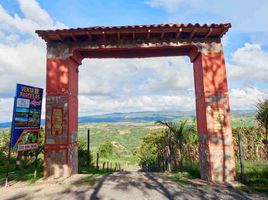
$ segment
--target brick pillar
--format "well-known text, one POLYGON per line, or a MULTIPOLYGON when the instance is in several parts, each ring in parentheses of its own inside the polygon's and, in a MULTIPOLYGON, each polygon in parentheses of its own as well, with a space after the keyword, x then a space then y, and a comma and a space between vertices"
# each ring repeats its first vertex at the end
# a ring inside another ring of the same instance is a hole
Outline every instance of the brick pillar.
POLYGON ((219 182, 230 181, 234 180, 235 174, 235 162, 232 137, 232 127, 230 114, 228 90, 224 57, 223 52, 210 53, 199 53, 194 62, 194 71, 195 87, 196 103, 197 125, 199 137, 199 146, 200 168, 201 178, 206 180, 219 182))
POLYGON ((45 139, 45 147, 44 176, 66 177, 78 172, 78 153, 77 142, 78 120, 78 63, 74 60, 70 58, 63 59, 53 58, 47 58, 47 70, 46 93, 46 116, 45 139))

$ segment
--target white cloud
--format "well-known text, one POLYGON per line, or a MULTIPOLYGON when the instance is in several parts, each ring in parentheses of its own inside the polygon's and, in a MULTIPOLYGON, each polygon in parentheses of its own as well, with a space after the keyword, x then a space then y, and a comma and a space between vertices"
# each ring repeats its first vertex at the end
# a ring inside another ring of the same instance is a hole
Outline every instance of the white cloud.
POLYGON ((36 44, 33 40, 30 42, 21 42, 14 46, 10 46, 2 44, 0 44, 0 66, 1 64, 0 73, 0 93, 10 93, 10 91, 14 92, 15 84, 17 83, 21 83, 39 86, 40 87, 45 87, 45 70, 46 54, 45 45, 36 44))
MULTIPOLYGON (((186 109, 189 98, 185 94, 183 98, 175 94, 177 90, 187 89, 193 87, 192 65, 188 62, 181 58, 155 58, 153 59, 114 59, 92 60, 85 60, 80 68, 79 91, 81 95, 80 104, 80 110, 85 110, 89 113, 104 112, 112 112, 119 109, 124 110, 152 110, 172 108, 176 103, 176 106, 182 105, 186 109), (166 96, 160 94, 164 92, 166 96)), ((46 11, 41 8, 36 1, 24 1, 20 0, 19 5, 24 17, 20 17, 17 13, 13 17, 0 5, 0 64, 0 97, 9 97, 1 99, 0 112, 11 114, 13 98, 12 98, 16 83, 22 83, 41 87, 45 87, 45 74, 46 52, 45 43, 35 35, 34 30, 42 28, 55 28, 59 23, 52 20, 46 11), (25 40, 21 35, 28 35, 29 37, 25 40)), ((10 118, 7 114, 0 122, 10 118)))
POLYGON ((181 57, 168 57, 166 58, 158 58, 136 59, 97 59, 85 60, 80 68, 79 79, 79 90, 80 94, 107 95, 116 96, 129 95, 153 94, 157 93, 161 94, 165 94, 188 89, 193 87, 193 68, 190 62, 181 57))
POLYGON ((162 8, 168 12, 174 12, 181 3, 185 2, 185 0, 150 0, 146 1, 147 4, 154 8, 162 8))
POLYGON ((20 8, 23 14, 22 18, 18 14, 10 15, 0 4, 0 94, 10 95, 13 93, 16 83, 21 83, 35 85, 41 87, 45 87, 45 77, 46 55, 46 48, 45 44, 35 33, 35 29, 57 28, 66 27, 66 26, 58 22, 54 22, 45 10, 43 10, 35 0, 30 0, 26 1, 20 0, 19 3, 20 8), (29 37, 24 38, 25 35, 29 37))
POLYGON ((267 0, 258 0, 257 2, 250 0, 226 0, 222 1, 200 0, 145 0, 146 4, 153 8, 164 10, 168 14, 169 21, 173 22, 196 23, 215 23, 220 22, 224 23, 228 22, 232 22, 233 26, 233 29, 245 32, 268 32, 267 20, 268 16, 268 4, 267 0))
MULTIPOLYGON (((128 59, 95 59, 85 60, 80 68, 79 83, 79 110, 81 115, 112 112, 117 111, 127 112, 131 111, 154 110, 193 110, 195 106, 193 91, 193 68, 190 62, 181 57, 170 57, 168 58, 128 59)), ((50 29, 66 27, 65 25, 52 19, 46 11, 40 7, 37 1, 31 0, 27 1, 19 0, 19 5, 21 10, 22 16, 17 14, 11 15, 0 5, 0 121, 8 121, 11 119, 13 104, 13 97, 15 90, 15 86, 16 82, 45 87, 45 78, 46 52, 45 43, 33 33, 37 29, 50 29)), ((268 79, 267 76, 268 56, 266 52, 262 50, 261 46, 256 44, 248 44, 235 51, 232 57, 232 65, 228 65, 228 75, 234 81, 243 79, 246 81, 261 81, 267 83, 268 79)), ((242 109, 253 108, 257 99, 263 97, 265 92, 256 88, 235 89, 231 87, 230 94, 230 98, 232 109, 242 109)), ((181 0, 148 0, 147 3, 153 7, 163 8, 169 12, 175 12, 174 9, 180 6, 196 9, 195 4, 198 1, 207 2, 203 0, 193 0, 189 1, 181 0)))
POLYGON ((12 115, 14 100, 14 98, 0 98, 0 122, 5 122, 12 121, 12 115))
POLYGON ((36 0, 26 0, 28 1, 23 0, 19 0, 19 2, 20 8, 25 17, 26 18, 36 23, 40 28, 41 29, 50 29, 59 28, 59 29, 63 28, 67 28, 68 27, 64 24, 60 22, 56 21, 54 21, 44 9, 42 9, 36 0))
POLYGON ((62 28, 67 26, 59 22, 56 22, 50 17, 46 11, 42 9, 36 1, 32 0, 25 1, 20 0, 19 5, 23 15, 22 17, 17 14, 11 15, 0 4, 0 122, 6 121, 10 121, 12 116, 13 102, 13 98, 15 91, 16 83, 20 83, 38 86, 45 88, 46 49, 45 44, 35 33, 36 29, 62 28))
POLYGON ((35 0, 29 0, 27 1, 23 0, 19 0, 19 5, 24 17, 20 17, 18 14, 14 14, 14 16, 11 16, 0 4, 0 29, 1 31, 5 31, 9 33, 25 34, 29 34, 36 37, 35 30, 40 29, 66 28, 66 26, 62 23, 53 21, 45 10, 43 10, 35 0))
POLYGON ((28 1, 23 0, 19 0, 19 5, 22 12, 26 18, 35 22, 41 26, 53 26, 53 21, 45 10, 40 7, 38 3, 34 0, 26 0, 28 1))
POLYGON ((153 91, 163 93, 166 91, 173 91, 186 90, 193 87, 194 83, 193 78, 193 67, 191 63, 187 63, 184 59, 180 58, 174 58, 174 59, 170 61, 168 65, 163 65, 156 68, 155 75, 149 78, 149 86, 153 91))
POLYGON ((256 103, 260 100, 267 98, 267 93, 256 88, 252 88, 246 87, 248 88, 240 89, 231 89, 230 92, 230 104, 232 109, 255 109, 256 107, 256 103))
POLYGON ((4 31, 13 32, 19 31, 20 33, 24 34, 29 33, 33 34, 35 27, 38 27, 36 23, 30 20, 25 18, 24 19, 20 18, 16 13, 14 16, 9 15, 7 11, 0 5, 0 30, 4 31))
POLYGON ((260 45, 258 44, 250 44, 246 43, 244 46, 238 49, 232 54, 232 58, 233 64, 229 65, 228 70, 228 74, 230 78, 234 80, 235 79, 243 80, 249 82, 253 82, 260 81, 266 83, 268 83, 268 53, 262 50, 260 45))
POLYGON ((152 7, 155 8, 163 9, 168 12, 168 13, 173 14, 177 11, 179 7, 186 7, 184 6, 194 9, 192 8, 201 7, 199 6, 206 2, 205 1, 205 0, 147 0, 146 3, 147 4, 152 7))
POLYGON ((134 96, 122 98, 113 99, 100 97, 92 97, 84 95, 79 95, 79 112, 80 116, 85 116, 91 114, 99 114, 113 112, 118 111, 122 112, 145 111, 181 110, 194 110, 195 106, 195 101, 191 94, 184 95, 174 95, 164 96, 158 95, 150 95, 134 96))

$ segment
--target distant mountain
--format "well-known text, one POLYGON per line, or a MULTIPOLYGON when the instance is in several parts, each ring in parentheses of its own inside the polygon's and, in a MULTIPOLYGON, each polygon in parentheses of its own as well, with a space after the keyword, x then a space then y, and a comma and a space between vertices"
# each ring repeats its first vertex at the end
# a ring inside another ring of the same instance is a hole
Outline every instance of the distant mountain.
MULTIPOLYGON (((195 111, 147 111, 143 112, 139 112, 121 113, 113 113, 100 115, 96 115, 80 117, 78 118, 79 123, 90 123, 109 122, 111 123, 116 122, 147 122, 161 120, 165 120, 186 119, 191 119, 195 118, 195 111)), ((232 115, 237 117, 238 116, 254 116, 255 111, 249 110, 234 110, 236 111, 232 111, 232 115)), ((11 122, 8 122, 4 123, 0 123, 0 128, 6 128, 11 127, 11 122)), ((44 120, 41 120, 41 124, 44 125, 44 120)))
POLYGON ((189 112, 167 111, 163 111, 155 112, 147 111, 145 112, 141 112, 121 113, 115 113, 100 115, 81 117, 79 117, 79 123, 86 123, 107 122, 147 122, 161 120, 171 120, 185 118, 194 118, 195 116, 194 112, 189 112))
POLYGON ((11 122, 7 122, 3 123, 0 123, 0 128, 6 128, 11 127, 11 122))

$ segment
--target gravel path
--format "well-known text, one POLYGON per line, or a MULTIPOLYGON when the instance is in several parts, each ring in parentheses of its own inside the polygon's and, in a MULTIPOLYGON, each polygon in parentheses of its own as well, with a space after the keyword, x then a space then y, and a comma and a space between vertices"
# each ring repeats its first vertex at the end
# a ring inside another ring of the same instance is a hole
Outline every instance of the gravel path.
POLYGON ((44 182, 40 182, 33 185, 28 186, 17 184, 8 188, 0 188, 0 199, 7 200, 21 199, 30 200, 58 200, 62 199, 69 200, 93 200, 97 199, 106 200, 114 200, 118 199, 123 200, 144 200, 149 199, 153 200, 168 199, 268 199, 267 197, 260 194, 249 194, 240 192, 236 190, 221 186, 213 186, 192 184, 188 185, 178 185, 177 183, 161 178, 160 174, 154 173, 130 172, 123 172, 119 173, 114 173, 108 176, 101 177, 92 187, 86 184, 81 184, 81 180, 87 176, 85 175, 78 175, 74 176, 70 179, 53 183, 48 181, 44 182))

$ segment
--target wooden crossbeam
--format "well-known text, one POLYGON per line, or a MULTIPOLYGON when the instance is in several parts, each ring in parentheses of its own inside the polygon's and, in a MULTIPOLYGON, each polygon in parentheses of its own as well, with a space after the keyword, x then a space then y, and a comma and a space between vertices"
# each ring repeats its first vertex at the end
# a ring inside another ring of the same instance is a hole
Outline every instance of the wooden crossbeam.
POLYGON ((150 38, 150 35, 151 31, 150 28, 147 32, 147 40, 151 39, 150 38))
POLYGON ((122 39, 121 38, 121 34, 119 30, 117 33, 118 40, 122 39))
POLYGON ((73 33, 71 33, 71 36, 74 41, 77 42, 77 39, 73 33))
POLYGON ((102 32, 104 43, 106 42, 106 35, 104 31, 102 32))
POLYGON ((135 31, 133 31, 132 34, 133 40, 135 40, 136 36, 135 31))
POLYGON ((87 32, 88 40, 91 41, 92 41, 92 36, 90 32, 87 32))
POLYGON ((176 38, 177 40, 182 32, 182 28, 179 28, 177 32, 176 33, 175 39, 176 38))
POLYGON ((40 36, 46 41, 48 41, 48 37, 44 35, 40 36))
POLYGON ((63 42, 63 40, 62 36, 58 33, 59 34, 56 34, 58 39, 62 42, 63 42))
POLYGON ((194 28, 190 35, 190 39, 192 39, 196 32, 196 28, 194 28))
POLYGON ((223 28, 221 33, 219 37, 221 38, 225 33, 226 32, 225 28, 223 28))
POLYGON ((161 33, 161 37, 159 38, 163 39, 165 34, 165 29, 163 29, 161 33))
POLYGON ((208 32, 205 36, 204 38, 208 38, 211 34, 213 31, 213 29, 211 27, 208 32))

